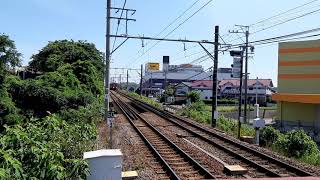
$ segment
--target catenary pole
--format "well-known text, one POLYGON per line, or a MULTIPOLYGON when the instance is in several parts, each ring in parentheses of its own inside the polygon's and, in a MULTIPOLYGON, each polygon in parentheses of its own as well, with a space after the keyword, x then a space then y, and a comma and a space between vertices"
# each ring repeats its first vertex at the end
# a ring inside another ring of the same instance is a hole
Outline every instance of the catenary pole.
POLYGON ((142 91, 143 93, 142 89, 143 77, 143 66, 141 63, 141 68, 140 72, 141 70, 140 75, 140 96, 142 96, 142 91))
POLYGON ((217 89, 218 81, 217 77, 218 63, 218 57, 219 35, 219 26, 215 26, 215 34, 214 51, 214 60, 213 75, 212 96, 212 124, 211 122, 212 127, 214 127, 216 126, 216 122, 218 117, 217 106, 217 89))
POLYGON ((127 70, 127 77, 126 81, 127 79, 126 86, 126 90, 128 90, 129 84, 129 70, 127 70))
POLYGON ((241 53, 241 57, 240 64, 241 64, 240 69, 240 76, 239 93, 239 99, 238 116, 238 132, 237 136, 239 140, 240 139, 241 133, 241 126, 242 110, 242 91, 243 87, 242 89, 243 79, 243 63, 244 49, 241 53))
MULTIPOLYGON (((106 57, 105 74, 105 78, 104 76, 105 84, 104 82, 105 90, 105 111, 104 118, 106 123, 108 121, 108 117, 110 96, 110 83, 109 79, 110 73, 110 51, 110 29, 111 29, 110 25, 111 25, 110 21, 111 9, 111 0, 107 0, 107 4, 106 25, 106 57)), ((112 148, 112 128, 110 125, 109 148, 112 148)))
POLYGON ((249 122, 247 120, 247 112, 248 96, 248 55, 249 39, 249 27, 247 27, 247 29, 245 33, 246 38, 245 53, 246 51, 245 60, 245 76, 244 87, 245 91, 244 94, 245 92, 244 103, 244 121, 245 123, 249 122))

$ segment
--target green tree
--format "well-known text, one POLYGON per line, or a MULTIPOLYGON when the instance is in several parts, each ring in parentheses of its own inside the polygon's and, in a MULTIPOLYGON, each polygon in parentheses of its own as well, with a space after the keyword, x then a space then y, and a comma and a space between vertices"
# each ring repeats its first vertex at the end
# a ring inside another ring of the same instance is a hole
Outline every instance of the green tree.
POLYGON ((97 68, 97 69, 102 75, 104 64, 104 57, 103 53, 96 49, 95 45, 91 43, 85 41, 61 40, 51 42, 46 46, 42 49, 41 49, 39 53, 32 56, 32 60, 29 64, 31 68, 35 69, 42 72, 51 72, 56 70, 60 67, 66 64, 70 64, 74 63, 78 61, 91 61, 93 65, 97 68))
POLYGON ((99 74, 97 69, 93 64, 91 61, 78 61, 72 64, 68 64, 58 69, 58 72, 62 73, 65 72, 69 72, 71 71, 78 79, 81 84, 88 90, 94 94, 102 94, 103 92, 103 82, 102 78, 99 74))
POLYGON ((6 68, 11 67, 19 66, 21 62, 21 55, 17 50, 14 41, 13 41, 6 35, 0 34, 0 86, 1 86, 4 80, 6 72, 6 68))
POLYGON ((192 103, 196 102, 200 100, 200 93, 196 91, 192 91, 188 93, 187 96, 191 101, 192 103))
POLYGON ((0 133, 4 130, 3 126, 6 125, 12 125, 21 121, 22 117, 18 115, 19 109, 15 107, 15 105, 7 91, 6 82, 8 78, 7 77, 7 70, 11 67, 15 67, 20 65, 21 59, 21 55, 17 50, 14 41, 13 41, 6 35, 0 34, 0 133))

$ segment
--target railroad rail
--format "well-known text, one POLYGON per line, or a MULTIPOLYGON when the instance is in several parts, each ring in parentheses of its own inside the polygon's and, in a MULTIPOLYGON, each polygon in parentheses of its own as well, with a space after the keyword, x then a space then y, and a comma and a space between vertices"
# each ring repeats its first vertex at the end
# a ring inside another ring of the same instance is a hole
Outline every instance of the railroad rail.
POLYGON ((137 113, 134 108, 124 102, 118 97, 115 94, 111 93, 112 98, 115 103, 124 114, 127 118, 136 131, 143 140, 148 147, 154 154, 157 159, 162 163, 165 171, 170 179, 215 179, 215 176, 209 171, 195 160, 187 153, 180 148, 156 128, 137 113))
POLYGON ((261 172, 265 173, 268 177, 277 177, 300 176, 314 176, 313 174, 280 160, 266 154, 244 144, 242 144, 238 141, 227 137, 218 132, 214 129, 205 128, 196 123, 178 116, 169 113, 161 110, 153 106, 142 101, 129 96, 122 92, 118 92, 118 93, 134 102, 134 105, 138 106, 146 110, 154 113, 172 123, 196 137, 220 149, 234 157, 242 161, 261 172))

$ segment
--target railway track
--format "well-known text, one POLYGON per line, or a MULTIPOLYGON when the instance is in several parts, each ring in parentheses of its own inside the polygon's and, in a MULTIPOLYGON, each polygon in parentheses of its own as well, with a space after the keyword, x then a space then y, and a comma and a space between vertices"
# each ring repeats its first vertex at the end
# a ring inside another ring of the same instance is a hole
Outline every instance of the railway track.
POLYGON ((303 176, 313 176, 313 174, 298 168, 292 165, 270 156, 255 149, 246 145, 242 144, 238 141, 227 137, 218 132, 213 129, 203 127, 196 123, 174 115, 164 111, 158 109, 152 106, 141 101, 131 97, 121 92, 118 92, 123 96, 131 100, 135 106, 146 110, 156 114, 171 123, 187 132, 193 136, 207 143, 212 145, 226 153, 230 156, 239 160, 248 165, 245 167, 252 171, 256 170, 268 177, 280 177, 303 176))
MULTIPOLYGON (((112 98, 115 103, 124 114, 142 139, 162 165, 165 172, 167 176, 160 174, 163 179, 215 179, 214 175, 190 156, 189 154, 185 152, 156 128, 137 113, 134 108, 124 102, 118 97, 114 94, 112 94, 112 98)), ((161 174, 163 171, 160 171, 161 174)))

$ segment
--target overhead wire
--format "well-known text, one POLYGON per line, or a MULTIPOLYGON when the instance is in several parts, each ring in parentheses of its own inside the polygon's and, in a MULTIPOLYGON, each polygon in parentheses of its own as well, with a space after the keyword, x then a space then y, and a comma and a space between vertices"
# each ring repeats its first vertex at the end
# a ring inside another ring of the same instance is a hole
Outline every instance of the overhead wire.
MULTIPOLYGON (((249 44, 253 44, 254 45, 256 43, 270 41, 280 39, 288 38, 296 36, 300 36, 306 34, 308 34, 314 32, 320 31, 320 28, 316 28, 308 30, 297 32, 298 33, 293 33, 285 35, 278 36, 264 39, 253 41, 249 42, 249 44)), ((237 47, 239 47, 245 45, 245 43, 239 43, 241 44, 237 44, 229 46, 228 47, 228 48, 237 47)))
MULTIPOLYGON (((157 37, 160 35, 170 27, 178 20, 184 15, 200 1, 201 0, 198 0, 196 1, 192 4, 184 11, 176 18, 169 24, 160 31, 159 33, 154 36, 157 37)), ((148 44, 147 42, 146 45, 148 44)))
MULTIPOLYGON (((202 6, 196 11, 192 14, 186 19, 183 21, 177 26, 163 37, 164 38, 168 37, 170 35, 185 23, 193 17, 203 9, 210 3, 214 0, 210 0, 202 6)), ((157 41, 154 45, 149 48, 142 54, 140 56, 133 60, 134 62, 143 56, 158 44, 162 41, 157 41)))
MULTIPOLYGON (((298 6, 285 11, 270 17, 257 22, 249 25, 249 27, 253 28, 251 27, 258 25, 256 24, 261 24, 261 23, 269 21, 277 17, 282 17, 280 16, 284 15, 288 16, 288 14, 287 13, 303 7, 311 4, 320 0, 313 0, 311 1, 298 6)), ((296 16, 292 18, 287 19, 279 22, 278 20, 276 23, 265 28, 263 28, 252 33, 250 33, 251 35, 277 26, 295 20, 317 12, 320 11, 320 9, 318 9, 301 15, 296 16)), ((240 39, 244 37, 241 36, 241 38, 239 37, 228 41, 228 43, 233 42, 240 39)), ((290 15, 302 12, 303 11, 299 11, 297 12, 296 12, 289 14, 290 15)), ((311 8, 318 7, 319 6, 315 6, 311 8)), ((232 33, 229 33, 225 35, 228 35, 232 33)), ((302 10, 304 11, 306 10, 302 10)))
MULTIPOLYGON (((123 6, 121 11, 120 18, 119 20, 118 18, 118 21, 116 31, 116 36, 118 35, 118 32, 121 21, 120 19, 122 18, 125 6, 126 6, 127 0, 124 0, 123 6)), ((114 49, 117 37, 116 37, 114 39, 112 50, 113 52, 114 49)))
POLYGON ((268 18, 261 20, 255 23, 248 25, 251 26, 252 26, 263 23, 264 22, 268 21, 276 17, 278 17, 287 13, 295 10, 308 5, 313 3, 317 1, 320 1, 318 0, 313 0, 309 2, 303 4, 290 9, 283 12, 281 12, 268 18))

